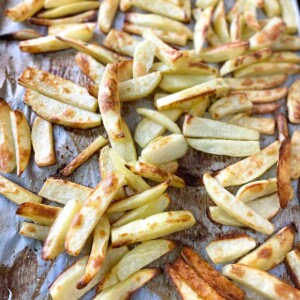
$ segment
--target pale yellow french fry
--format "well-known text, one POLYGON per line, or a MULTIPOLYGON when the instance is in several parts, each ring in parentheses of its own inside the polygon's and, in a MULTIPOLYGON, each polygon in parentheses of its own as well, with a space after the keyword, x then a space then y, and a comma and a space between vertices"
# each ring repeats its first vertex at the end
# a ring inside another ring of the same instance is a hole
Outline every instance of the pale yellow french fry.
POLYGON ((206 38, 207 40, 210 45, 210 46, 215 47, 222 45, 222 42, 212 28, 213 27, 210 27, 207 33, 206 38))
POLYGON ((299 105, 300 99, 299 95, 300 87, 300 80, 297 80, 289 87, 287 104, 288 112, 288 117, 290 122, 294 124, 299 124, 300 122, 299 105))
POLYGON ((291 35, 281 34, 270 46, 271 49, 275 51, 299 51, 300 47, 300 37, 298 36, 291 35))
POLYGON ((201 14, 201 16, 196 22, 194 30, 194 37, 193 35, 194 44, 195 54, 199 56, 201 54, 201 50, 206 39, 207 32, 208 32, 213 14, 213 7, 207 7, 201 14))
POLYGON ((300 148, 300 132, 298 131, 294 131, 292 138, 291 158, 291 178, 294 179, 298 179, 300 175, 300 148))
MULTIPOLYGON (((74 24, 70 23, 72 24, 62 24, 50 25, 48 28, 48 35, 57 35, 67 30, 76 30, 76 28, 78 28, 82 27, 82 24, 72 23, 74 24)), ((95 28, 95 23, 86 23, 84 24, 88 25, 91 30, 94 30, 95 28)))
POLYGON ((273 224, 253 210, 241 201, 228 192, 218 181, 206 173, 203 178, 206 190, 213 201, 223 210, 230 216, 236 219, 247 226, 259 232, 267 234, 271 234, 274 232, 274 228, 273 224))
POLYGON ((163 182, 167 180, 171 180, 172 181, 168 184, 171 186, 181 188, 185 187, 185 184, 183 179, 175 175, 170 172, 165 170, 158 166, 154 165, 144 162, 138 161, 134 161, 136 162, 130 162, 126 164, 126 167, 135 174, 151 180, 157 182, 163 182))
POLYGON ((122 212, 137 208, 149 203, 150 202, 156 199, 162 195, 166 190, 169 186, 170 180, 168 180, 147 190, 139 194, 136 194, 127 198, 121 200, 115 201, 108 206, 107 212, 109 213, 122 212))
POLYGON ((48 97, 41 94, 33 90, 27 89, 24 98, 24 103, 28 105, 32 110, 44 119, 50 122, 71 127, 84 129, 89 128, 98 127, 101 123, 101 118, 100 114, 98 114, 66 104, 60 102, 48 97))
POLYGON ((96 285, 100 281, 104 278, 105 274, 118 263, 123 256, 129 251, 127 247, 122 247, 114 249, 110 247, 107 252, 102 266, 100 270, 95 277, 85 288, 81 289, 77 289, 76 285, 85 272, 86 266, 88 259, 87 255, 82 257, 76 262, 59 275, 50 287, 49 292, 53 300, 67 300, 71 297, 74 299, 79 299, 96 285))
POLYGON ((94 10, 89 10, 91 11, 84 12, 80 14, 74 16, 63 18, 54 19, 36 18, 29 18, 28 21, 32 24, 44 26, 58 25, 63 24, 85 23, 95 19, 96 17, 96 11, 94 10))
POLYGON ((138 77, 147 75, 152 67, 155 55, 156 47, 152 42, 148 41, 144 41, 137 46, 134 53, 133 68, 133 78, 137 78, 138 77))
POLYGON ((42 241, 45 241, 49 233, 50 228, 47 226, 40 225, 32 223, 27 222, 23 222, 19 232, 20 235, 30 238, 42 241))
POLYGON ((105 0, 101 2, 101 5, 99 9, 98 18, 98 25, 100 30, 105 33, 109 33, 108 32, 112 26, 119 4, 120 0, 105 0))
POLYGON ((193 104, 188 112, 189 115, 196 117, 202 117, 205 113, 210 104, 209 99, 208 97, 204 97, 204 98, 199 101, 198 101, 193 104))
POLYGON ((210 138, 220 139, 227 140, 225 139, 232 140, 251 140, 255 141, 259 140, 259 133, 253 130, 244 128, 240 126, 233 125, 218 121, 190 116, 191 115, 186 115, 183 126, 183 135, 187 137, 196 138, 205 138, 212 139, 210 138))
POLYGON ((66 177, 73 173, 75 169, 76 169, 86 162, 94 153, 102 147, 106 145, 108 142, 104 137, 100 135, 99 137, 95 139, 92 143, 77 156, 66 166, 60 171, 60 174, 66 177))
POLYGON ((12 8, 10 8, 5 11, 5 15, 13 21, 16 22, 22 22, 32 16, 42 8, 44 3, 44 0, 25 0, 16 6, 12 8))
POLYGON ((215 265, 216 264, 224 263, 232 261, 246 254, 251 250, 256 247, 256 241, 248 235, 244 234, 227 234, 229 235, 224 235, 210 242, 205 248, 208 255, 215 265))
POLYGON ((70 81, 60 77, 44 71, 35 68, 27 67, 25 71, 21 75, 18 80, 19 84, 26 88, 32 89, 46 96, 67 104, 83 109, 90 111, 95 112, 97 108, 97 99, 89 95, 88 91, 84 88, 70 81))
POLYGON ((98 294, 104 290, 114 286, 118 284, 120 281, 117 276, 117 264, 115 267, 111 269, 109 273, 107 273, 101 282, 97 285, 96 290, 96 294, 98 294))
POLYGON ((195 139, 187 138, 187 142, 189 146, 199 151, 212 154, 219 155, 223 155, 237 157, 246 157, 258 153, 260 150, 259 141, 235 141, 231 140, 209 139, 195 139))
POLYGON ((300 56, 296 53, 289 51, 284 51, 280 52, 276 52, 274 53, 266 59, 267 62, 278 63, 292 63, 299 64, 300 62, 300 56))
POLYGON ((219 0, 197 0, 195 4, 195 5, 201 9, 205 9, 212 6, 213 7, 218 4, 219 0))
POLYGON ((135 50, 140 43, 140 41, 139 41, 131 35, 123 31, 119 31, 115 29, 112 28, 107 35, 103 42, 103 45, 108 48, 109 48, 114 51, 125 55, 133 57, 135 52, 135 50))
POLYGON ((76 199, 83 202, 88 198, 89 194, 93 191, 92 189, 76 183, 62 179, 58 179, 53 177, 48 177, 38 195, 51 201, 52 201, 66 205, 71 199, 76 199))
POLYGON ((227 22, 226 24, 225 11, 224 2, 223 0, 219 0, 219 1, 215 9, 213 19, 213 26, 216 33, 220 39, 223 43, 229 43, 230 39, 228 29, 227 22))
POLYGON ((280 6, 278 0, 264 0, 264 2, 263 9, 267 17, 270 18, 277 16, 280 16, 281 12, 280 6))
POLYGON ((118 63, 118 82, 122 82, 127 81, 133 78, 133 60, 126 60, 128 61, 123 61, 118 63))
POLYGON ((145 219, 137 220, 117 228, 113 228, 111 232, 112 247, 120 247, 120 246, 149 240, 154 239, 176 232, 192 227, 196 222, 196 221, 191 212, 182 210, 180 211, 172 211, 160 213, 149 217, 145 219))
POLYGON ((30 202, 22 202, 18 207, 16 211, 16 215, 19 215, 25 218, 42 225, 51 226, 60 212, 62 208, 53 206, 38 203, 30 202))
POLYGON ((64 248, 65 238, 70 225, 74 217, 81 208, 83 203, 79 200, 71 199, 60 212, 55 219, 55 220, 51 227, 48 235, 43 246, 42 252, 41 256, 43 260, 51 260, 55 258, 63 252, 64 248))
POLYGON ((268 299, 285 300, 289 299, 294 300, 298 299, 300 296, 300 291, 296 289, 266 272, 253 268, 249 266, 238 264, 226 265, 228 266, 223 267, 222 272, 223 275, 254 291, 259 294, 268 299))
POLYGON ((233 22, 232 21, 239 13, 243 13, 244 9, 245 1, 243 0, 236 0, 234 4, 231 8, 227 15, 226 14, 226 18, 229 22, 233 22))
POLYGON ((47 9, 61 6, 69 4, 84 1, 82 0, 44 0, 44 5, 42 6, 47 9))
POLYGON ((11 109, 7 103, 3 98, 0 98, 0 171, 6 173, 12 172, 16 167, 16 157, 14 141, 12 131, 10 116, 11 109))
POLYGON ((244 11, 243 16, 244 14, 245 23, 251 28, 256 31, 260 30, 260 25, 257 19, 257 16, 256 7, 253 1, 254 0, 246 0, 244 6, 244 11))
POLYGON ((283 20, 286 24, 286 30, 285 32, 289 34, 294 34, 298 32, 298 25, 295 12, 295 9, 290 0, 278 0, 280 7, 282 18, 283 20))
POLYGON ((264 48, 257 51, 234 58, 233 58, 229 60, 224 63, 220 70, 220 76, 222 76, 227 75, 227 74, 242 68, 253 64, 257 62, 265 59, 269 57, 272 53, 271 49, 269 48, 264 48))
POLYGON ((33 39, 38 38, 44 36, 38 32, 34 30, 26 29, 23 30, 21 30, 13 32, 2 34, 0 36, 0 40, 17 40, 19 41, 33 39))
POLYGON ((262 244, 251 252, 243 257, 237 262, 240 264, 246 265, 262 270, 267 271, 273 268, 284 260, 288 252, 292 249, 295 236, 295 229, 292 224, 283 228, 262 244))
POLYGON ((85 272, 83 276, 77 284, 77 288, 82 289, 88 285, 95 277, 100 270, 105 260, 108 244, 110 233, 110 226, 109 219, 105 213, 100 219, 97 224, 94 230, 93 235, 93 240, 91 252, 87 263, 85 272))
POLYGON ((290 276, 296 287, 297 288, 299 289, 300 285, 300 254, 298 249, 297 249, 288 253, 286 257, 286 264, 288 268, 288 272, 290 275, 290 276))
POLYGON ((185 14, 185 19, 188 23, 191 19, 191 1, 187 0, 181 0, 179 3, 179 5, 183 10, 185 14))
POLYGON ((258 153, 229 166, 222 170, 218 172, 215 178, 221 185, 225 187, 230 186, 240 185, 251 181, 257 178, 263 174, 278 161, 279 149, 279 144, 277 140, 271 144, 263 149, 258 153), (247 172, 244 171, 247 170, 247 172))
POLYGON ((95 188, 84 203, 80 210, 74 218, 66 236, 65 245, 66 251, 70 254, 76 256, 80 253, 86 241, 98 222, 101 217, 120 188, 122 186, 125 184, 124 177, 113 172, 109 173, 95 188))
POLYGON ((91 10, 99 8, 100 4, 96 1, 81 1, 83 2, 72 3, 53 8, 40 13, 37 16, 40 18, 46 18, 53 19, 67 16, 71 14, 75 14, 84 12, 85 11, 91 10))
POLYGON ((155 72, 153 71, 161 71, 163 73, 170 72, 172 71, 170 67, 169 67, 165 64, 162 62, 154 62, 152 67, 151 70, 151 71, 155 72))
POLYGON ((244 17, 242 13, 238 13, 233 19, 230 25, 230 29, 229 30, 230 34, 230 38, 231 42, 241 41, 242 40, 242 36, 244 24, 245 22, 244 17))

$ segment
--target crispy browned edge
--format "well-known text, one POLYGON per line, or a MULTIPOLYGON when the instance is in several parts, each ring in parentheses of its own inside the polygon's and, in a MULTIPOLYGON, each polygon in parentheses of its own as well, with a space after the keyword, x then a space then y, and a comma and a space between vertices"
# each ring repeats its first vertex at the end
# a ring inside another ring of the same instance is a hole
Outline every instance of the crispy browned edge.
POLYGON ((276 116, 276 122, 278 133, 278 138, 279 142, 282 142, 284 139, 289 137, 290 135, 289 131, 287 118, 285 114, 280 112, 276 116))
POLYGON ((253 107, 251 113, 254 114, 262 114, 273 113, 277 111, 280 107, 281 105, 278 103, 265 103, 263 104, 253 104, 253 107))

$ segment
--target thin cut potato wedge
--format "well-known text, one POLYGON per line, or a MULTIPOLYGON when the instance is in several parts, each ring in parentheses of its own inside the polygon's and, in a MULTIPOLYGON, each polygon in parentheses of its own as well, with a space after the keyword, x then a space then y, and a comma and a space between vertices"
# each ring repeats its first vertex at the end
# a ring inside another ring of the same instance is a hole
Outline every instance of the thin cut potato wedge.
POLYGON ((259 133, 255 130, 244 128, 240 126, 233 125, 218 121, 196 117, 193 117, 189 115, 186 115, 183 126, 183 135, 187 137, 196 138, 213 138, 227 140, 225 139, 232 140, 248 140, 259 141, 259 133))
POLYGON ((51 201, 63 204, 67 204, 71 199, 75 199, 84 202, 92 191, 92 189, 76 183, 62 179, 60 179, 53 177, 49 177, 45 182, 42 188, 39 192, 38 195, 51 201))
POLYGON ((191 267, 196 272, 199 277, 221 296, 225 299, 239 300, 243 300, 245 297, 245 292, 235 285, 234 283, 223 276, 220 273, 210 266, 210 264, 199 255, 195 251, 188 247, 184 246, 181 251, 181 255, 184 259, 191 267))
POLYGON ((246 157, 258 153, 260 149, 259 141, 235 141, 231 140, 209 139, 194 139, 188 138, 187 141, 188 145, 197 150, 203 152, 217 155, 221 155, 237 157, 246 157))
POLYGON ((271 144, 260 151, 260 152, 231 165, 220 171, 214 176, 215 178, 223 187, 239 185, 249 182, 257 178, 263 174, 278 161, 279 149, 280 146, 278 141, 276 141, 271 144))
POLYGON ((291 0, 278 0, 278 1, 280 5, 281 13, 283 21, 286 23, 286 28, 285 32, 289 34, 294 34, 298 32, 298 24, 296 16, 294 9, 295 9, 293 5, 291 0))
MULTIPOLYGON (((214 12, 213 21, 213 26, 215 31, 217 35, 224 44, 229 43, 230 40, 228 28, 225 17, 225 12, 224 1, 222 0, 220 0, 217 5, 214 12)), ((201 13, 201 17, 202 19, 202 15, 201 13)))
POLYGON ((50 228, 48 227, 50 226, 45 226, 37 224, 27 222, 23 222, 19 232, 20 235, 30 238, 42 241, 45 241, 49 233, 50 228))
POLYGON ((12 172, 16 166, 16 157, 14 141, 13 137, 11 124, 10 115, 11 110, 9 106, 3 98, 0 98, 0 171, 6 173, 12 172))
POLYGON ((295 229, 293 225, 290 225, 283 228, 262 244, 251 252, 243 257, 237 262, 240 264, 247 265, 257 269, 267 271, 272 269, 279 264, 284 260, 288 252, 292 249, 295 236, 295 229))
POLYGON ((238 13, 233 19, 230 26, 230 30, 229 28, 231 42, 234 42, 242 40, 242 36, 244 24, 245 23, 243 14, 242 13, 238 13))
POLYGON ((242 285, 269 299, 274 300, 295 300, 300 298, 300 291, 296 289, 284 282, 264 271, 259 270, 249 266, 237 264, 233 264, 225 266, 222 270, 222 274, 242 285))
POLYGON ((238 234, 231 233, 221 236, 213 241, 209 242, 205 249, 210 259, 216 264, 224 263, 232 261, 246 254, 251 250, 256 247, 256 241, 252 238, 246 234, 238 234))
POLYGON ((46 96, 67 104, 83 109, 93 112, 95 112, 97 108, 97 99, 89 95, 88 91, 84 88, 70 81, 60 77, 44 71, 35 68, 27 67, 18 80, 19 84, 26 88, 32 89, 46 96))
POLYGON ((13 32, 2 34, 0 36, 0 40, 20 40, 18 41, 33 39, 38 38, 44 36, 38 32, 34 30, 28 29, 23 29, 25 30, 21 30, 13 32))
POLYGON ((33 90, 27 89, 24 98, 24 103, 30 107, 33 111, 44 119, 50 122, 57 124, 71 127, 84 129, 96 127, 101 124, 101 115, 78 108, 58 101, 43 95, 33 90))
POLYGON ((300 108, 299 110, 300 99, 299 95, 300 89, 300 80, 296 80, 290 87, 288 93, 288 98, 287 102, 288 114, 289 121, 294 124, 299 124, 300 122, 300 108))
POLYGON ((26 202, 41 203, 43 198, 27 190, 13 182, 4 177, 4 176, 0 175, 0 194, 2 195, 11 201, 19 205, 26 202))
POLYGON ((291 142, 292 142, 291 151, 291 171, 290 169, 292 179, 296 179, 300 177, 300 132, 298 131, 294 131, 291 142))
POLYGON ((61 208, 59 207, 52 206, 38 203, 30 202, 22 202, 18 207, 16 211, 16 215, 19 215, 25 218, 42 225, 51 226, 61 210, 61 208))
POLYGON ((257 19, 256 7, 253 0, 246 0, 244 6, 244 16, 245 22, 248 26, 256 31, 260 30, 260 25, 257 19))
POLYGON ((271 49, 275 51, 299 51, 300 47, 300 37, 298 36, 291 35, 281 34, 270 46, 271 49))
POLYGON ((64 244, 66 235, 70 225, 74 217, 81 208, 83 203, 79 200, 71 199, 60 212, 55 219, 55 220, 51 227, 48 235, 43 246, 42 252, 41 256, 43 260, 51 260, 55 258, 64 251, 64 244))
POLYGON ((34 122, 32 127, 31 136, 32 145, 34 152, 34 157, 36 165, 40 167, 48 166, 56 164, 56 156, 54 146, 53 132, 53 128, 52 123, 39 117, 37 117, 34 122))
POLYGON ((111 232, 111 239, 113 247, 121 247, 119 246, 155 239, 176 232, 192 227, 196 222, 196 221, 191 212, 182 210, 180 211, 172 211, 159 213, 151 216, 144 219, 138 220, 132 222, 117 228, 113 228, 111 232))
POLYGON ((286 265, 288 268, 288 273, 289 273, 291 278, 295 285, 299 290, 300 286, 300 254, 298 249, 297 249, 290 252, 286 255, 286 265))
POLYGON ((98 22, 99 28, 102 32, 107 33, 110 29, 111 28, 116 15, 120 0, 104 0, 104 2, 103 0, 99 9, 98 22))
POLYGON ((264 0, 264 2, 263 9, 267 17, 270 18, 277 16, 280 16, 281 12, 280 6, 278 0, 264 0))
POLYGON ((76 169, 84 163, 98 150, 109 142, 101 135, 97 138, 85 149, 75 158, 66 166, 60 171, 60 174, 67 177, 68 176, 76 169))

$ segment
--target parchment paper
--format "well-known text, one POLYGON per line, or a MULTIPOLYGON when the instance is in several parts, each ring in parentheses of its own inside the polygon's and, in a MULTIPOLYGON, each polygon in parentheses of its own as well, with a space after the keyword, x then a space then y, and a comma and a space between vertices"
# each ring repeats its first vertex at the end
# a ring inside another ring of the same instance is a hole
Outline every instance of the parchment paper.
MULTIPOLYGON (((0 299, 29 300, 51 299, 47 291, 49 286, 59 274, 76 260, 65 254, 60 255, 54 262, 46 262, 40 259, 42 243, 23 237, 17 234, 24 219, 15 215, 16 205, 0 195, 0 299)), ((75 64, 74 57, 77 51, 69 50, 48 54, 30 55, 19 51, 18 42, 4 42, 0 41, 0 96, 5 98, 13 109, 18 109, 24 112, 28 121, 32 124, 36 116, 23 102, 24 88, 17 85, 17 79, 24 69, 28 66, 36 67, 71 80, 82 85, 86 85, 88 81, 75 64)), ((230 232, 245 232, 256 239, 258 243, 263 242, 267 237, 251 230, 239 229, 235 227, 219 226, 210 222, 206 214, 207 207, 212 204, 203 187, 189 187, 185 189, 178 189, 170 188, 169 193, 172 198, 172 203, 168 210, 175 210, 186 209, 192 211, 198 223, 192 228, 180 233, 175 234, 171 237, 191 247, 208 259, 204 248, 208 242, 220 235, 230 232)), ((57 164, 50 167, 40 168, 35 165, 32 154, 30 163, 23 175, 19 178, 14 174, 4 174, 8 178, 33 192, 38 193, 46 179, 50 176, 57 175, 62 166, 68 163, 94 140, 100 134, 106 135, 103 126, 89 130, 73 129, 55 125, 54 130, 57 164)), ((206 154, 190 149, 187 155, 180 161, 181 169, 197 177, 207 171, 220 169, 238 160, 238 159, 206 154)), ((152 281, 144 288, 140 289, 133 298, 137 300, 152 299, 178 299, 177 293, 164 273, 152 281)), ((95 154, 90 160, 74 172, 68 179, 93 188, 100 180, 98 168, 98 154, 95 154)), ((14 23, 4 16, 5 9, 17 4, 19 0, 0 0, 0 34, 26 28, 36 29, 42 33, 46 33, 45 28, 23 23, 14 23)), ((300 229, 299 203, 296 195, 286 209, 272 220, 277 230, 292 222, 300 229)), ((123 105, 121 112, 133 133, 140 118, 135 112, 136 107, 152 105, 148 99, 139 101, 123 105)), ((290 283, 285 266, 281 264, 270 272, 290 283)), ((152 264, 159 267, 166 263, 174 260, 179 253, 179 249, 152 264)), ((261 148, 271 143, 276 137, 261 136, 261 148)), ((123 22, 123 16, 120 11, 114 27, 120 29, 123 22)), ((275 168, 263 175, 263 178, 276 177, 275 168)), ((94 37, 94 41, 102 42, 104 36, 98 32, 94 37)), ((248 293, 249 299, 264 299, 252 293, 248 293)), ((82 299, 91 299, 94 292, 90 292, 82 299)), ((233 1, 226 0, 226 6, 231 6, 233 1)), ((293 0, 294 8, 298 12, 297 2, 293 0)), ((296 245, 299 241, 299 234, 297 234, 296 245)), ((292 76, 288 83, 294 82, 292 76)), ((294 131, 295 126, 289 128, 294 131)))

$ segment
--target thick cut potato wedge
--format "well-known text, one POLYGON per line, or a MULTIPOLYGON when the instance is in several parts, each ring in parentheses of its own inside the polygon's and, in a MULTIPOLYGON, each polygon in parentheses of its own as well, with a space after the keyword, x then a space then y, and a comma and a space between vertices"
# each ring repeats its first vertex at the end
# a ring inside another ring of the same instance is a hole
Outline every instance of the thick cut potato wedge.
POLYGON ((32 223, 27 222, 23 222, 19 232, 20 235, 30 238, 42 241, 45 241, 49 233, 50 228, 47 226, 40 225, 32 223))
POLYGON ((33 39, 38 38, 44 36, 38 32, 34 30, 26 29, 23 30, 21 30, 13 32, 2 34, 0 36, 0 40, 17 40, 19 41, 33 39))
POLYGON ((241 41, 242 39, 242 37, 243 29, 245 21, 244 16, 242 13, 238 13, 233 19, 231 23, 229 31, 230 33, 230 38, 231 42, 241 41))
POLYGON ((292 179, 298 179, 300 175, 300 132, 298 131, 294 131, 291 142, 292 142, 291 153, 291 171, 290 169, 292 179))
POLYGON ((218 121, 190 116, 191 115, 186 115, 183 126, 183 135, 187 137, 196 138, 209 138, 239 140, 248 140, 259 141, 259 133, 255 130, 243 128, 244 127, 229 124, 218 121))
POLYGON ((215 240, 211 241, 205 248, 208 255, 215 265, 216 264, 224 263, 232 261, 246 254, 251 250, 256 247, 256 241, 252 238, 246 234, 236 234, 232 233, 232 234, 223 235, 215 240))
POLYGON ((289 34, 294 34, 298 32, 298 25, 295 12, 291 0, 278 0, 280 6, 282 18, 286 25, 286 29, 285 32, 289 34))
POLYGON ((77 256, 80 252, 89 236, 106 210, 112 200, 120 188, 125 184, 124 177, 113 172, 111 172, 98 184, 85 202, 80 210, 74 218, 66 236, 65 247, 67 252, 72 255, 77 256))
POLYGON ((239 288, 229 280, 220 274, 220 273, 210 266, 210 264, 194 251, 190 247, 184 246, 181 251, 181 254, 184 259, 191 267, 196 272, 198 276, 221 296, 225 299, 239 300, 243 300, 245 297, 245 292, 239 288))
POLYGON ((215 175, 215 179, 224 187, 231 186, 240 185, 251 181, 257 178, 263 174, 278 161, 279 149, 280 146, 278 141, 274 142, 260 151, 260 152, 231 165, 224 169, 220 171, 215 175))
POLYGON ((264 2, 263 9, 267 17, 270 18, 277 16, 280 16, 281 12, 281 9, 278 0, 264 0, 264 2))
POLYGON ((70 81, 57 76, 52 74, 35 68, 27 67, 18 80, 19 84, 26 88, 32 89, 46 96, 67 104, 83 109, 90 111, 95 112, 97 108, 97 99, 91 96, 86 89, 70 81))
MULTIPOLYGON (((65 30, 71 29, 75 30, 78 26, 78 28, 82 27, 82 24, 78 24, 74 23, 75 24, 64 24, 50 25, 48 28, 48 36, 54 36, 59 34, 65 30)), ((92 30, 95 28, 95 24, 93 23, 86 23, 92 30)))
MULTIPOLYGON (((217 5, 214 11, 213 20, 213 27, 217 35, 224 44, 229 43, 230 40, 228 28, 225 17, 225 12, 224 1, 222 0, 220 0, 217 5)), ((202 19, 202 15, 201 13, 201 17, 202 19)))
POLYGON ((222 274, 226 276, 240 284, 254 291, 259 294, 268 299, 275 300, 294 300, 299 299, 300 295, 300 291, 296 289, 284 282, 264 271, 259 270, 249 266, 237 264, 233 264, 225 266, 222 270, 222 274))
POLYGON ((0 194, 2 195, 11 201, 19 205, 23 203, 29 202, 40 203, 42 202, 42 197, 38 196, 11 181, 4 177, 4 176, 0 175, 0 194))
POLYGON ((98 15, 98 25, 100 30, 105 33, 108 33, 110 29, 111 28, 116 15, 120 0, 103 0, 101 4, 98 15))
POLYGON ((288 252, 292 249, 295 236, 295 229, 292 224, 283 228, 253 251, 242 258, 238 262, 239 264, 248 265, 254 268, 266 271, 272 269, 277 265, 281 263, 285 258, 288 252))
POLYGON ((10 8, 5 11, 5 15, 13 21, 16 22, 22 22, 32 16, 37 12, 43 7, 44 0, 25 0, 16 6, 12 8, 10 8))
POLYGON ((41 256, 43 260, 51 260, 55 258, 63 252, 64 248, 65 238, 70 225, 74 217, 81 208, 82 206, 82 202, 78 200, 73 199, 69 201, 56 217, 54 222, 51 227, 48 235, 43 246, 42 252, 41 256))
POLYGON ((3 98, 0 98, 0 171, 6 173, 12 172, 16 166, 16 157, 15 148, 12 130, 11 124, 10 115, 11 110, 9 106, 3 98))
POLYGON ((92 189, 76 183, 62 179, 52 177, 48 177, 38 195, 51 201, 63 204, 67 204, 71 199, 76 199, 82 202, 84 202, 92 191, 92 189))
POLYGON ((78 108, 58 101, 43 95, 33 90, 27 89, 24 98, 24 103, 30 107, 35 113, 39 115, 44 119, 50 122, 57 124, 71 127, 84 129, 96 127, 101 124, 101 115, 78 108))
POLYGON ((113 247, 120 247, 120 246, 154 239, 176 232, 192 227, 196 222, 196 221, 192 214, 188 211, 180 210, 182 211, 174 211, 164 212, 150 216, 145 219, 137 220, 117 228, 113 228, 111 232, 111 239, 113 247))
POLYGON ((300 122, 300 108, 299 110, 300 104, 300 99, 299 95, 300 89, 300 80, 296 80, 290 87, 288 93, 288 98, 287 102, 288 114, 289 121, 294 124, 299 124, 300 122))
POLYGON ((300 286, 300 255, 299 250, 293 250, 286 255, 286 264, 288 268, 288 272, 295 285, 299 290, 300 286))
POLYGON ((37 117, 34 122, 32 127, 31 136, 32 146, 35 154, 34 155, 35 162, 37 166, 42 167, 51 165, 56 164, 56 156, 54 146, 53 132, 53 128, 52 123, 39 117, 37 117))

